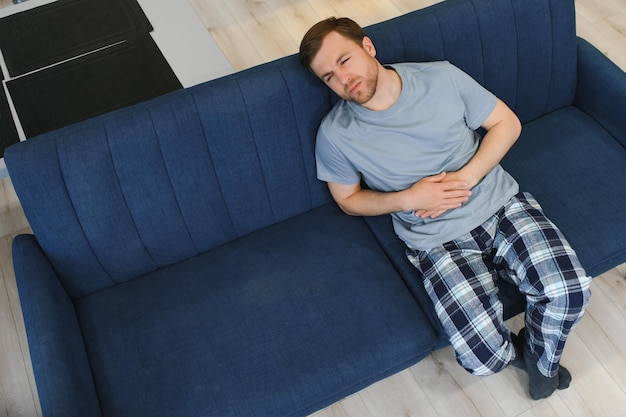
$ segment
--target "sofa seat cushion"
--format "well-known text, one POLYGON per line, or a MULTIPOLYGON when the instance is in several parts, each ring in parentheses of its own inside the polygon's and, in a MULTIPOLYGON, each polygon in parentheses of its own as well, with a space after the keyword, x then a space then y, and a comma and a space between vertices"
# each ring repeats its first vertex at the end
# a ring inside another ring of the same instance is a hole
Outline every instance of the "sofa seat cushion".
POLYGON ((432 348, 436 338, 423 313, 362 219, 346 216, 333 203, 253 233, 202 255, 77 300, 76 306, 104 416, 304 416, 424 358, 432 348))
POLYGON ((591 276, 601 274, 615 265, 626 254, 626 241, 621 230, 616 230, 614 225, 626 225, 626 211, 623 204, 626 187, 626 176, 614 174, 623 172, 626 165, 626 153, 623 146, 592 118, 576 107, 571 106, 555 111, 524 125, 522 135, 503 161, 503 165, 518 181, 522 190, 531 192, 542 206, 547 216, 559 226, 577 252, 581 262, 591 276))

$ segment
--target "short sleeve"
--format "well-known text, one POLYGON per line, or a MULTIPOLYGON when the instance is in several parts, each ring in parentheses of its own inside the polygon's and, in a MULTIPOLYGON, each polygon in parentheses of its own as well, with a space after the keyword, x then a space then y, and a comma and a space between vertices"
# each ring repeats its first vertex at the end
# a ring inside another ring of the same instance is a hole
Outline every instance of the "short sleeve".
POLYGON ((316 146, 316 153, 317 177, 322 181, 348 185, 359 183, 361 179, 360 174, 344 155, 332 142, 324 133, 324 124, 322 123, 317 133, 316 146))
POLYGON ((451 75, 458 90, 461 98, 465 106, 465 119, 466 123, 471 129, 475 130, 479 128, 493 111, 496 104, 496 96, 481 85, 470 76, 461 70, 451 64, 451 75))

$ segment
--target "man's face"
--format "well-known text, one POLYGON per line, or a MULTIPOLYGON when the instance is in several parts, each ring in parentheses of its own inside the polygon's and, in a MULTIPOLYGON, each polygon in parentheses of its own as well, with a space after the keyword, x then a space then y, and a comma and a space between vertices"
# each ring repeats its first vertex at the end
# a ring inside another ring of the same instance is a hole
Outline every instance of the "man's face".
POLYGON ((331 32, 324 39, 321 47, 311 63, 311 70, 338 95, 344 99, 364 105, 373 97, 376 91, 378 80, 379 65, 375 57, 375 49, 370 39, 365 37, 363 41, 363 47, 336 32, 331 32))

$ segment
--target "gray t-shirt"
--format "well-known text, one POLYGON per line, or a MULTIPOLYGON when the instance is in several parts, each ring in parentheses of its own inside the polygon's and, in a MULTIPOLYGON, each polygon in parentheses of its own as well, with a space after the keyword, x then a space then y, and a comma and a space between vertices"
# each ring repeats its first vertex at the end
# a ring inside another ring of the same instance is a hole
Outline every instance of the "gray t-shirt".
MULTIPOLYGON (((424 177, 459 170, 470 160, 478 148, 480 137, 476 131, 495 108, 496 97, 469 76, 448 62, 406 63, 392 65, 402 79, 402 92, 396 103, 385 111, 371 111, 360 105, 343 100, 339 101, 322 122, 317 135, 316 152, 318 178, 323 181, 341 184, 357 184, 362 180, 373 190, 387 192, 405 190, 424 177)), ((436 219, 416 217, 414 211, 391 213, 396 233, 411 249, 426 250, 459 237, 480 225, 490 217, 518 192, 518 184, 499 164, 473 189, 469 201, 459 208, 448 211, 436 219)))

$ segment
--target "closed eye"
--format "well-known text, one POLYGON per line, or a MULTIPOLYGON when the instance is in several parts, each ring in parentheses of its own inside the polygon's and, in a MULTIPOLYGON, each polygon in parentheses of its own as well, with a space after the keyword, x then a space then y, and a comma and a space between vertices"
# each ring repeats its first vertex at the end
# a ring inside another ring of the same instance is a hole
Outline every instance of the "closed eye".
MULTIPOLYGON (((351 57, 349 56, 341 56, 337 61, 338 65, 344 65, 349 61, 351 57)), ((325 83, 329 83, 332 79, 334 74, 330 72, 328 73, 322 77, 322 79, 325 83)))

